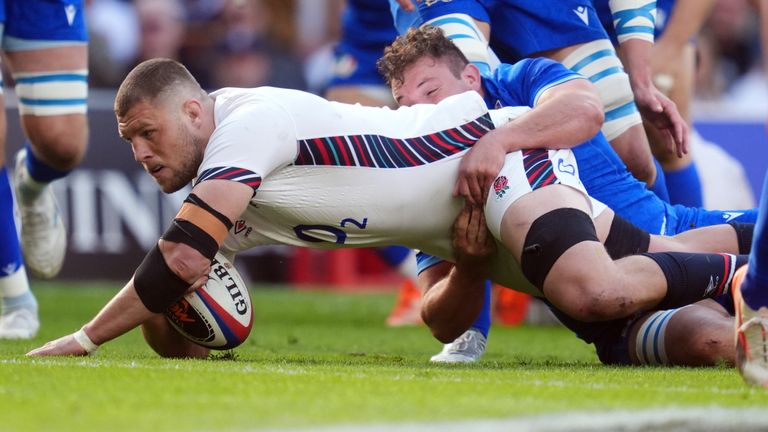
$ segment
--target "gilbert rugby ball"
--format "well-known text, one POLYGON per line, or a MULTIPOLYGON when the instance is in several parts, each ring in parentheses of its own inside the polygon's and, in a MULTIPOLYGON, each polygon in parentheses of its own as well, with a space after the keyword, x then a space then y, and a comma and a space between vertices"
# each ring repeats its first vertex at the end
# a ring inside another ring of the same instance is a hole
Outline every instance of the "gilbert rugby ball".
POLYGON ((204 286, 185 296, 166 311, 165 316, 172 326, 186 338, 200 345, 213 349, 224 350, 233 348, 243 343, 250 333, 253 323, 253 309, 248 289, 236 269, 221 253, 217 253, 212 263, 208 281, 204 286))

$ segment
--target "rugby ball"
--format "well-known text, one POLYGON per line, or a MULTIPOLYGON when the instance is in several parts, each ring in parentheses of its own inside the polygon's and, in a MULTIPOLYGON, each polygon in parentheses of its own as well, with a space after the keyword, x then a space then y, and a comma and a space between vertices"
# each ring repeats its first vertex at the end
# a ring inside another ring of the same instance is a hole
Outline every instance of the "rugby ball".
POLYGON ((166 311, 165 316, 172 326, 185 337, 195 343, 215 350, 225 350, 233 348, 243 343, 250 333, 253 323, 253 309, 248 289, 236 269, 221 253, 217 253, 212 263, 208 281, 204 286, 185 296, 166 311))

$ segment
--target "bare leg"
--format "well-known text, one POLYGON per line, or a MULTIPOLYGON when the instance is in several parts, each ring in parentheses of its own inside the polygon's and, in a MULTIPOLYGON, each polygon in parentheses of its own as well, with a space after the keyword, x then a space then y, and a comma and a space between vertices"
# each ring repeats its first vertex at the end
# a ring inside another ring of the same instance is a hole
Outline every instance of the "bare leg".
MULTIPOLYGON (((36 156, 51 167, 61 171, 67 171, 72 169, 78 164, 85 154, 88 136, 87 116, 83 113, 56 115, 34 115, 24 114, 21 119, 25 134, 29 139, 36 156)), ((43 72, 47 73, 80 70, 86 70, 88 59, 86 46, 69 46, 34 50, 10 52, 6 53, 9 65, 14 74, 43 72)))

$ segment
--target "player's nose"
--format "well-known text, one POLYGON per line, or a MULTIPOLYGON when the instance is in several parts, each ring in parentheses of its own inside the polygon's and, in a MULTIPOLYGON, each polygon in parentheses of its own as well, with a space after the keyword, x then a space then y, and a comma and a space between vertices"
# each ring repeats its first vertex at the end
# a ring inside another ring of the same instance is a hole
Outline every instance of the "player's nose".
POLYGON ((140 162, 144 161, 148 159, 153 155, 148 145, 140 139, 134 139, 131 144, 132 144, 132 149, 134 156, 135 161, 140 162))

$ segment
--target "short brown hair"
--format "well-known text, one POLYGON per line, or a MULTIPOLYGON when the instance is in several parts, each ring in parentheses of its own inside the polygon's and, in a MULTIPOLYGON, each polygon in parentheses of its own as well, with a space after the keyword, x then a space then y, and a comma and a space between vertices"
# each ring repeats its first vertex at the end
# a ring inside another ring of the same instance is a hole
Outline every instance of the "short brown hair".
POLYGON ((398 37, 392 44, 385 48, 383 57, 377 61, 377 68, 390 87, 403 81, 405 69, 424 57, 447 60, 452 71, 456 77, 460 76, 461 72, 469 62, 462 52, 445 36, 440 28, 432 26, 426 26, 416 29, 411 29, 405 34, 398 37))
POLYGON ((144 61, 132 69, 123 81, 118 90, 115 98, 114 109, 117 116, 122 118, 133 106, 142 101, 147 101, 151 102, 169 91, 185 88, 202 92, 199 84, 185 66, 175 60, 163 58, 157 58, 144 61))

